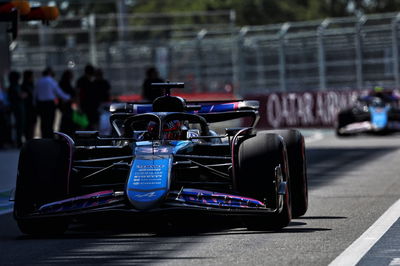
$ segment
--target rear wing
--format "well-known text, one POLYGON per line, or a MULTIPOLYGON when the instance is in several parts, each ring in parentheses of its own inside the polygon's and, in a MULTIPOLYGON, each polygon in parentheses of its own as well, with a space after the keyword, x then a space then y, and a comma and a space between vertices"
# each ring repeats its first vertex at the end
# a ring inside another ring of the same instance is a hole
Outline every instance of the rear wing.
MULTIPOLYGON (((186 113, 196 114, 205 118, 210 123, 220 122, 235 119, 249 117, 252 119, 251 123, 253 127, 256 125, 259 119, 259 101, 251 100, 237 100, 235 101, 199 101, 187 102, 186 113)), ((134 115, 153 112, 152 103, 114 103, 110 105, 110 112, 121 117, 125 115, 134 115)))
MULTIPOLYGON (((258 111, 259 107, 259 101, 251 100, 238 100, 236 101, 205 101, 187 102, 187 112, 190 113, 202 114, 215 113, 238 111, 249 110, 258 111)), ((152 103, 114 103, 110 105, 110 113, 122 113, 139 114, 144 113, 153 112, 152 103)))

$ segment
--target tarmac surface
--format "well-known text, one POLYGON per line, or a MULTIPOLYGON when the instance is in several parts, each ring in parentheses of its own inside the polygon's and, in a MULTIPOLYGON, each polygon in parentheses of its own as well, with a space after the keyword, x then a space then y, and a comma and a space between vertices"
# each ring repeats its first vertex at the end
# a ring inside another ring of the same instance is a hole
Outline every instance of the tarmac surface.
MULTIPOLYGON (((309 186, 309 209, 304 216, 293 220, 288 227, 279 232, 263 232, 249 231, 239 223, 233 221, 202 217, 183 221, 184 226, 177 228, 168 228, 163 231, 154 232, 138 221, 130 221, 121 225, 121 221, 100 220, 90 224, 75 224, 65 235, 48 238, 33 238, 20 233, 10 213, 0 215, 0 265, 149 265, 324 265, 328 265, 359 237, 394 203, 400 198, 400 136, 361 136, 354 138, 337 139, 331 131, 304 131, 307 138, 307 151, 309 186)), ((398 220, 360 261, 358 265, 400 265, 400 225, 398 220)), ((18 153, 14 151, 0 152, 0 191, 6 191, 11 188, 15 181, 17 159, 18 153)))

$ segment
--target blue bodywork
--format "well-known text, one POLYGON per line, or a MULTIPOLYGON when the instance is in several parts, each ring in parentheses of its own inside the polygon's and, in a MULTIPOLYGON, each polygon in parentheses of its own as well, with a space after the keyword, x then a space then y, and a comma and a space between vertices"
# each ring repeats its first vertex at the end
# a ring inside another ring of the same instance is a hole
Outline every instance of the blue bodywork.
MULTIPOLYGON (((250 211, 259 211, 263 213, 274 213, 280 210, 280 205, 276 208, 268 205, 265 199, 262 201, 244 196, 232 189, 232 194, 225 188, 219 193, 220 187, 213 187, 199 188, 195 183, 192 188, 190 181, 183 185, 177 186, 171 178, 176 178, 175 164, 180 165, 177 169, 182 169, 183 175, 189 173, 188 179, 192 178, 189 164, 202 170, 193 170, 194 178, 199 172, 213 170, 215 175, 224 178, 230 178, 229 167, 222 164, 235 163, 229 154, 216 155, 218 160, 223 160, 221 164, 224 172, 214 169, 193 160, 191 156, 203 157, 207 160, 213 159, 214 154, 198 154, 197 146, 200 142, 196 140, 199 134, 188 131, 186 140, 174 140, 165 138, 161 130, 168 119, 182 119, 190 123, 201 125, 198 131, 204 134, 205 139, 210 137, 207 120, 198 114, 203 114, 231 112, 230 119, 235 118, 231 113, 252 110, 257 116, 258 102, 209 102, 201 105, 195 104, 184 113, 178 112, 152 112, 152 105, 146 104, 116 105, 114 109, 124 111, 114 115, 115 119, 122 119, 124 124, 113 124, 114 128, 119 126, 124 127, 124 131, 117 131, 119 136, 115 141, 127 139, 135 141, 122 143, 129 149, 129 153, 121 156, 115 153, 115 157, 84 160, 78 161, 84 164, 83 169, 89 168, 88 164, 92 164, 97 168, 96 163, 108 160, 113 161, 112 165, 103 164, 104 169, 97 172, 105 171, 114 167, 117 174, 124 170, 124 183, 120 182, 117 187, 77 196, 73 196, 62 200, 47 203, 39 207, 38 214, 43 215, 49 215, 62 213, 73 214, 112 210, 127 211, 135 213, 152 213, 167 210, 205 210, 224 213, 240 213, 250 211), (141 123, 149 121, 160 124, 155 132, 141 129, 141 123), (138 129, 131 127, 132 123, 138 123, 138 129), (133 138, 126 132, 131 132, 127 128, 133 131, 133 138), (175 160, 187 156, 185 160, 175 160)), ((215 143, 213 139, 206 140, 212 147, 215 143)), ((218 182, 225 186, 227 181, 223 180, 218 182)), ((105 146, 99 149, 107 150, 109 146, 105 146)), ((276 182, 280 182, 276 175, 276 182)))
POLYGON ((192 145, 192 143, 188 141, 170 141, 161 146, 159 142, 142 141, 144 142, 137 142, 134 151, 136 156, 132 164, 126 186, 126 193, 131 204, 138 210, 147 210, 155 207, 166 198, 170 188, 170 181, 173 158, 173 154, 176 154, 179 150, 184 149, 192 145))
POLYGON ((390 107, 389 106, 381 107, 374 107, 370 106, 369 109, 371 116, 371 122, 375 129, 383 129, 387 127, 388 121, 388 112, 390 109, 390 107))

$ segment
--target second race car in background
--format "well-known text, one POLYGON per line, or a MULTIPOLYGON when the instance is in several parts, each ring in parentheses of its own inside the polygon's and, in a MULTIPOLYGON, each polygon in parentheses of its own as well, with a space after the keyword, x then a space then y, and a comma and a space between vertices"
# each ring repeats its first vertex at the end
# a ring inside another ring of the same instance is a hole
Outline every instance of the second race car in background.
POLYGON ((380 134, 391 133, 400 131, 400 118, 399 97, 391 90, 384 90, 380 88, 377 88, 366 96, 359 97, 354 105, 350 108, 340 111, 337 116, 336 131, 337 136, 349 136, 364 133, 380 134))

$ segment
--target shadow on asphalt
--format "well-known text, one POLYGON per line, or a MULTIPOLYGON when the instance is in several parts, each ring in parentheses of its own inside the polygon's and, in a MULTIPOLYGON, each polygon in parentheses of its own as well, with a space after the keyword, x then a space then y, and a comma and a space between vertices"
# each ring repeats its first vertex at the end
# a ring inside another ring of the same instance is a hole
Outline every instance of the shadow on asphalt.
POLYGON ((344 175, 348 171, 369 163, 385 155, 398 150, 397 148, 307 148, 306 152, 307 160, 308 182, 309 188, 326 185, 333 180, 344 175))
MULTIPOLYGON (((138 222, 127 220, 123 222, 119 221, 95 222, 76 223, 70 226, 69 230, 64 235, 46 236, 30 236, 22 235, 16 238, 18 240, 41 239, 96 239, 100 238, 113 239, 137 238, 142 239, 165 237, 185 237, 198 236, 221 235, 244 235, 264 233, 284 233, 289 232, 308 233, 318 231, 326 231, 331 229, 321 228, 300 228, 308 223, 294 220, 284 229, 276 231, 253 231, 247 230, 240 219, 235 219, 224 217, 204 217, 200 220, 194 219, 185 219, 181 221, 172 221, 160 220, 156 222, 145 219, 138 222)), ((192 243, 190 240, 186 243, 192 243)))
POLYGON ((337 219, 346 219, 349 217, 339 216, 301 216, 303 217, 299 217, 298 219, 313 220, 329 220, 334 219, 332 220, 337 219))
POLYGON ((182 226, 178 231, 175 226, 160 232, 148 233, 144 228, 152 225, 122 223, 116 221, 112 223, 82 224, 75 224, 65 235, 55 236, 51 238, 36 238, 24 236, 20 236, 13 240, 13 245, 5 245, 0 256, 0 263, 13 261, 17 265, 23 264, 28 265, 38 264, 43 265, 71 265, 71 261, 77 265, 138 265, 158 262, 161 263, 165 260, 185 261, 189 264, 201 264, 206 261, 218 259, 214 254, 195 256, 197 255, 179 256, 179 250, 193 248, 205 241, 204 237, 236 235, 256 235, 263 234, 267 236, 282 233, 312 233, 318 231, 328 231, 332 229, 320 228, 300 228, 307 223, 299 222, 293 222, 287 227, 279 231, 248 231, 239 224, 234 222, 230 219, 215 219, 208 216, 199 221, 182 226), (13 255, 12 249, 18 245, 19 250, 25 251, 29 250, 28 255, 13 255), (30 254, 36 254, 33 258, 30 254))

